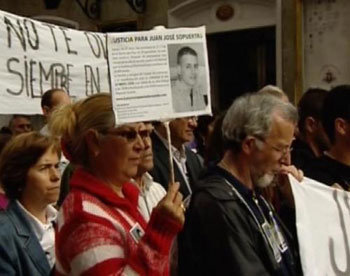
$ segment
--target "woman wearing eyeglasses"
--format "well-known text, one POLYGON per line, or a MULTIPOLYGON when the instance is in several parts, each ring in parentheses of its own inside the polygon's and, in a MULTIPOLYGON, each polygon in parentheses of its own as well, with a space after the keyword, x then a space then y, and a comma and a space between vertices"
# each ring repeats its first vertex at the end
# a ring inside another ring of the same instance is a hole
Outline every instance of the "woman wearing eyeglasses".
POLYGON ((56 269, 57 275, 169 275, 169 253, 172 241, 182 227, 184 220, 184 215, 182 207, 182 196, 178 191, 178 184, 171 185, 165 197, 152 212, 150 220, 147 224, 137 208, 138 204, 139 191, 130 181, 136 174, 144 146, 142 138, 144 134, 142 123, 131 123, 116 127, 110 94, 97 94, 77 103, 63 107, 54 113, 49 124, 53 133, 62 137, 63 148, 73 164, 77 167, 70 182, 71 190, 62 205, 58 218, 56 241, 56 254, 57 258, 56 269))

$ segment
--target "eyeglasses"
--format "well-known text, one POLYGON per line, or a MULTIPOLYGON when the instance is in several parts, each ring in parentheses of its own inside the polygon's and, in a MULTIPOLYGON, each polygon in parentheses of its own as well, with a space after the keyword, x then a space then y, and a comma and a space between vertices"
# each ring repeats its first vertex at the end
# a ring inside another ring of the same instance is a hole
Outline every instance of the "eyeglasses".
POLYGON ((149 138, 153 131, 153 127, 152 129, 146 129, 138 131, 134 130, 125 130, 113 131, 109 131, 101 132, 101 133, 106 135, 107 134, 115 136, 124 138, 129 142, 134 142, 137 138, 139 135, 142 140, 149 138))
POLYGON ((198 119, 198 117, 196 116, 188 116, 190 117, 185 117, 179 118, 183 120, 188 120, 189 121, 190 120, 196 123, 197 123, 198 119))
POLYGON ((259 137, 254 136, 257 140, 267 145, 277 152, 281 154, 283 156, 291 152, 293 149, 292 147, 288 146, 282 148, 278 147, 275 146, 270 144, 271 143, 266 142, 266 140, 259 137))
POLYGON ((193 122, 197 123, 198 119, 198 117, 196 116, 190 116, 192 117, 187 117, 188 120, 192 120, 193 122))

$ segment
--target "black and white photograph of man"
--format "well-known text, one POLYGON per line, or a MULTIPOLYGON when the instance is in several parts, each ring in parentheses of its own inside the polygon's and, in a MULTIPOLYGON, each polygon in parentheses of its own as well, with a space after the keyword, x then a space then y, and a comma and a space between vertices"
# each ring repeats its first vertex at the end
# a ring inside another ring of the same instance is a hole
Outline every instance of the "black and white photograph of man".
POLYGON ((180 113, 181 112, 188 112, 205 110, 208 104, 206 83, 204 71, 203 50, 201 44, 193 43, 193 45, 169 45, 169 61, 173 74, 171 74, 171 84, 173 106, 174 112, 180 113))

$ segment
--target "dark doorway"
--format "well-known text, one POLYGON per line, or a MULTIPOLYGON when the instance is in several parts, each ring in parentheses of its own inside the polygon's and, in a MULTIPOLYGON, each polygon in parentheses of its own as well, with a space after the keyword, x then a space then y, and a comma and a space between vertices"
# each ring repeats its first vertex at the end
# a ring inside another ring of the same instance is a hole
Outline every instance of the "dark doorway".
POLYGON ((228 108, 234 99, 246 92, 253 92, 268 84, 276 84, 276 51, 275 26, 269 27, 228 32, 208 35, 207 40, 211 79, 212 101, 214 112, 228 108))

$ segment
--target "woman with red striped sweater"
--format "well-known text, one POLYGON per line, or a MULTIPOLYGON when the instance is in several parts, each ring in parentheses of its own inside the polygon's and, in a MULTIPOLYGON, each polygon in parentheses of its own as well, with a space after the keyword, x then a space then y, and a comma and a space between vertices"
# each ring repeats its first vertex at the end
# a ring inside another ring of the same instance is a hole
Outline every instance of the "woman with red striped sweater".
POLYGON ((97 94, 79 102, 61 108, 54 113, 49 124, 52 132, 62 137, 63 151, 77 167, 70 183, 70 193, 64 201, 58 216, 56 239, 56 275, 169 275, 169 254, 172 241, 183 226, 184 216, 182 208, 182 196, 178 191, 178 183, 171 185, 165 197, 152 212, 150 220, 147 224, 138 210, 138 201, 139 191, 129 180, 136 175, 137 169, 144 146, 142 137, 148 134, 141 123, 131 123, 115 127, 115 123, 110 94, 97 94))

